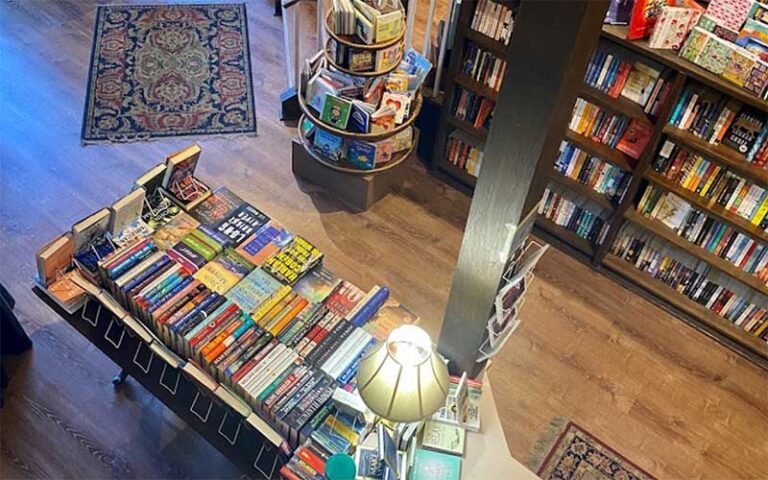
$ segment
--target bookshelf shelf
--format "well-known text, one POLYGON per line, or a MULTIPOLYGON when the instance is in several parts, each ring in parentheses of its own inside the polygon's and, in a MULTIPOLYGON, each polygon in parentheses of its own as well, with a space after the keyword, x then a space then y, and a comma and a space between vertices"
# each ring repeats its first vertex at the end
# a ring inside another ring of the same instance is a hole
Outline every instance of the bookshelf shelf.
POLYGON ((722 144, 713 145, 706 141, 684 130, 679 129, 671 125, 665 125, 663 131, 669 138, 694 150, 708 159, 713 160, 731 169, 740 174, 758 181, 765 187, 768 183, 768 170, 759 167, 752 164, 747 161, 745 156, 722 144))
POLYGON ((649 219, 641 215, 634 209, 630 207, 624 215, 625 219, 652 232, 672 244, 706 262, 716 269, 736 279, 757 291, 764 294, 768 294, 768 287, 754 276, 701 247, 696 245, 681 237, 673 230, 657 220, 649 219))
POLYGON ((475 189, 477 178, 470 174, 465 170, 451 163, 445 158, 439 159, 437 164, 438 168, 463 185, 471 189, 475 189))
POLYGON ((498 96, 498 92, 490 87, 476 81, 465 74, 459 73, 454 77, 454 81, 466 89, 478 94, 495 102, 498 96))
POLYGON ((757 226, 752 224, 747 220, 736 215, 728 211, 724 208, 713 201, 705 199, 693 192, 687 190, 656 173, 651 170, 645 172, 644 177, 654 184, 682 198, 698 208, 712 214, 746 234, 756 238, 764 242, 768 242, 768 234, 757 226))
POLYGON ((594 257, 597 249, 593 243, 577 235, 573 232, 564 227, 558 225, 553 222, 542 215, 538 215, 536 222, 538 226, 550 234, 564 241, 573 247, 591 257, 594 257))
POLYGON ((480 47, 485 49, 497 55, 502 57, 506 55, 508 48, 508 46, 489 37, 484 34, 472 29, 469 25, 462 25, 459 29, 460 34, 468 40, 480 47))
POLYGON ((654 123, 644 111, 642 106, 628 99, 621 96, 614 98, 596 89, 584 85, 579 96, 590 102, 609 109, 617 113, 649 123, 654 123))
POLYGON ((565 138, 578 146, 587 152, 600 158, 626 171, 631 172, 634 170, 630 162, 630 157, 615 149, 610 148, 609 146, 598 143, 569 129, 565 133, 565 138))
MULTIPOLYGON (((650 49, 648 40, 632 41, 626 39, 627 26, 609 25, 603 25, 603 36, 631 50, 660 63, 689 77, 693 78, 714 88, 723 93, 762 110, 768 111, 768 103, 760 98, 752 95, 733 84, 678 56, 671 50, 650 49)), ((671 97, 675 102, 677 98, 671 97)))
POLYGON ((612 254, 607 254, 602 261, 604 266, 625 278, 688 315, 692 317, 698 322, 724 336, 763 358, 768 358, 768 344, 764 341, 737 326, 703 306, 686 297, 670 287, 638 270, 629 263, 612 254))
POLYGON ((466 132, 483 141, 485 141, 487 137, 488 132, 484 129, 479 129, 469 122, 460 119, 450 114, 447 117, 447 122, 455 127, 460 129, 466 132))
POLYGON ((588 186, 577 181, 558 172, 553 170, 550 179, 558 183, 575 192, 588 198, 595 203, 607 209, 612 210, 616 209, 616 205, 610 201, 607 197, 597 192, 588 186))

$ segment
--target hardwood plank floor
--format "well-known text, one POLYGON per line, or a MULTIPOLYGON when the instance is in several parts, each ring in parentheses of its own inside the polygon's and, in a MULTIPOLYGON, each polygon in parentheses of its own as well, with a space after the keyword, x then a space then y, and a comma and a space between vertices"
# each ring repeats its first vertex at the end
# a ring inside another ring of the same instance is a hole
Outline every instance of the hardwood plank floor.
MULTIPOLYGON (((216 478, 241 476, 237 469, 144 390, 129 381, 124 391, 115 394, 109 381, 118 369, 30 293, 34 251, 80 218, 109 203, 129 189, 131 180, 188 141, 175 141, 80 147, 79 136, 96 0, 2 0, 0 10, 0 164, 0 279, 17 299, 17 312, 36 345, 33 351, 11 362, 12 379, 5 407, 0 412, 0 478, 216 478)), ((662 478, 768 478, 761 460, 768 449, 768 374, 605 277, 554 249, 544 257, 522 314, 524 323, 489 370, 512 455, 524 461, 554 417, 567 417, 579 423, 646 470, 662 478)), ((293 178, 290 168, 290 141, 296 131, 277 121, 278 95, 285 85, 281 21, 271 16, 271 1, 247 1, 259 129, 257 138, 198 139, 203 149, 201 176, 214 185, 226 184, 293 230, 319 243, 331 269, 366 289, 376 283, 391 286, 394 295, 420 315, 431 334, 438 333, 470 200, 428 175, 420 165, 412 165, 407 185, 363 214, 351 214, 329 195, 293 178)), ((313 30, 312 15, 305 15, 304 32, 313 30)), ((427 4, 421 2, 421 25, 427 4)))

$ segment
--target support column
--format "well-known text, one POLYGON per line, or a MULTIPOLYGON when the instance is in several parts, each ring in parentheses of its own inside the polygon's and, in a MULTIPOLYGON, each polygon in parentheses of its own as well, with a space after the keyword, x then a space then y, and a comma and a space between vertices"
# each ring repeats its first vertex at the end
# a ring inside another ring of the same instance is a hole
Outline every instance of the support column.
POLYGON ((522 0, 515 23, 508 56, 506 72, 495 108, 493 121, 484 149, 483 164, 474 194, 437 349, 450 360, 450 370, 454 375, 466 370, 471 377, 476 376, 484 365, 476 362, 478 351, 486 337, 486 327, 508 255, 529 234, 535 215, 531 210, 536 207, 546 185, 593 47, 597 42, 608 3, 604 0, 522 0))

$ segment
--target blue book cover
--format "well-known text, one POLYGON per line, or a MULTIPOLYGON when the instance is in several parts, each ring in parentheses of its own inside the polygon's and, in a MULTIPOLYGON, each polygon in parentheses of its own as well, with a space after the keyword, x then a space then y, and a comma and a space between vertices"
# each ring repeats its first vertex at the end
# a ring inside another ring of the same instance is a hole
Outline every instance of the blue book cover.
POLYGON ((372 170, 375 166, 376 147, 372 144, 365 142, 354 140, 349 143, 349 145, 346 158, 349 163, 358 168, 366 170, 372 170))
POLYGON ((313 145, 314 150, 323 156, 336 163, 339 163, 342 157, 343 145, 343 139, 340 137, 332 134, 320 129, 319 128, 315 134, 313 145))

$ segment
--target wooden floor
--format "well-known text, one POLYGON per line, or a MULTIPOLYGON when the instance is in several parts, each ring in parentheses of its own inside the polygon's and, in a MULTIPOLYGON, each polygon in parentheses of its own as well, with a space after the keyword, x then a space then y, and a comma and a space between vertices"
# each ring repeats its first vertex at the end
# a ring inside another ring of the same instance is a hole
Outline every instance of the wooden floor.
MULTIPOLYGON (((0 11, 0 279, 17 299, 17 312, 35 343, 33 351, 14 361, 9 395, 0 415, 0 478, 218 478, 239 476, 240 472, 140 387, 131 383, 117 395, 109 382, 117 368, 29 293, 36 249, 78 219, 126 193, 133 178, 187 142, 179 141, 79 147, 81 117, 96 1, 87 0, 1 0, 0 11)), ((766 479, 765 454, 768 449, 768 375, 639 297, 554 249, 544 257, 523 312, 524 322, 490 370, 511 454, 524 461, 553 418, 570 418, 659 478, 766 479)), ((256 138, 198 139, 203 148, 201 176, 212 185, 225 184, 290 228, 318 243, 333 270, 366 289, 376 283, 390 286, 394 295, 420 315, 431 334, 437 334, 470 201, 415 166, 406 186, 364 214, 351 214, 327 195, 295 179, 290 172, 290 140, 296 131, 277 122, 278 95, 285 85, 281 26, 266 0, 249 1, 251 41, 260 135, 256 138)))

